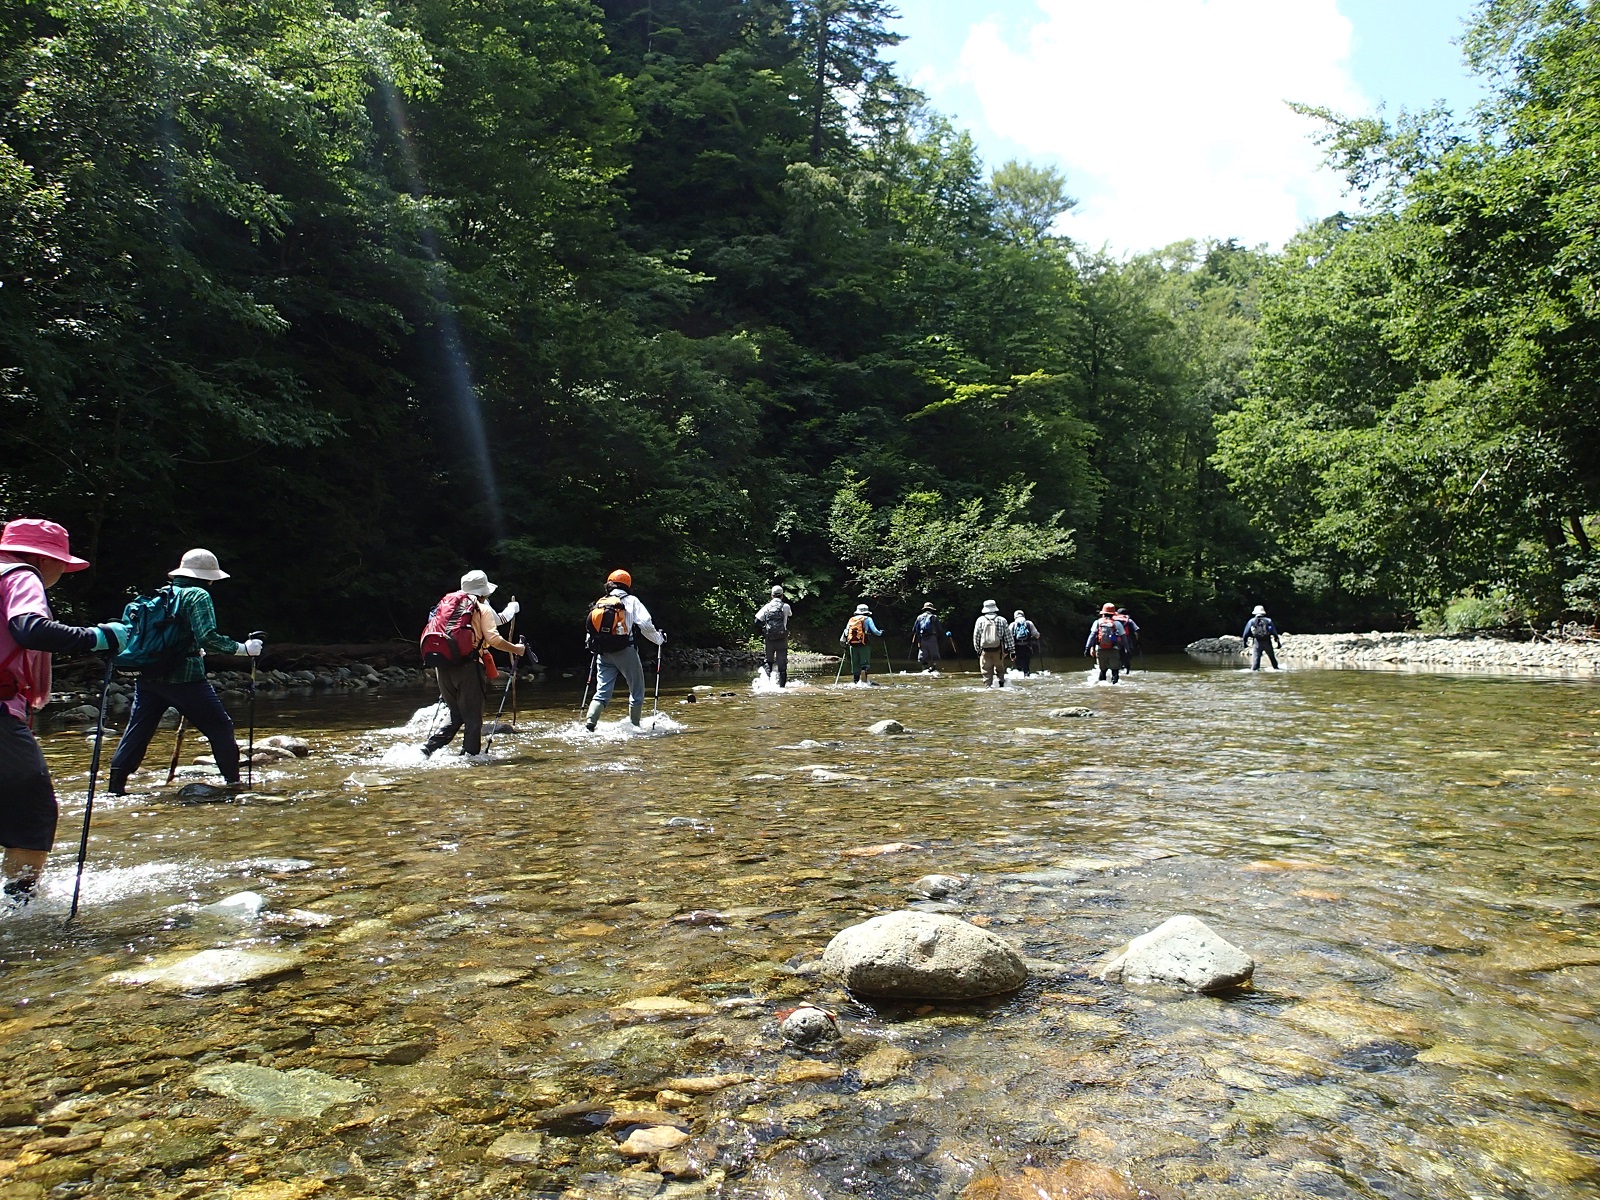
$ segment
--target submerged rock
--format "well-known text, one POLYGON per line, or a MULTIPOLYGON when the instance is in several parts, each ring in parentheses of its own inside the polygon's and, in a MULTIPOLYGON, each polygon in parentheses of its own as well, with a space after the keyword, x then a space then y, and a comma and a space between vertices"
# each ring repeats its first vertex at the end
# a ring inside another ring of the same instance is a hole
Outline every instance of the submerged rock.
POLYGON ((307 757, 311 751, 310 743, 304 738, 286 735, 274 735, 263 739, 260 744, 287 751, 297 758, 307 757))
POLYGON ((303 956, 297 952, 252 951, 233 949, 212 949, 189 955, 165 956, 146 965, 114 973, 108 977, 111 982, 135 985, 150 985, 166 991, 214 991, 272 979, 298 970, 303 965, 303 956))
POLYGON ((967 886, 965 877, 951 874, 933 873, 921 877, 912 883, 910 887, 911 892, 931 900, 943 900, 967 886))
POLYGON ((875 723, 868 728, 868 732, 877 735, 892 735, 905 733, 905 727, 896 720, 886 719, 875 723))
POLYGON ((974 925, 944 914, 903 911, 880 915, 841 931, 829 944, 822 959, 823 973, 853 992, 868 996, 932 999, 965 999, 1010 992, 1024 984, 1028 972, 1019 954, 1009 943, 974 925))
POLYGON ((1074 706, 1050 710, 1048 716, 1054 719, 1075 718, 1093 718, 1096 714, 1095 709, 1079 706, 1074 706))
POLYGON ((176 797, 179 802, 186 804, 221 803, 230 801, 240 795, 240 791, 232 787, 197 782, 187 784, 177 790, 176 797))
POLYGON ((1098 977, 1134 984, 1170 984, 1202 993, 1240 986, 1251 978, 1256 963, 1247 953, 1223 939, 1196 917, 1181 914, 1131 941, 1124 950, 1102 968, 1098 977))
POLYGON ((838 1037, 838 1027, 835 1013, 810 1003, 804 1003, 793 1009, 779 1013, 779 1029, 784 1040, 796 1045, 808 1045, 838 1037))
POLYGON ((532 1163, 538 1161, 544 1149, 545 1135, 541 1133, 512 1132, 503 1134, 488 1146, 485 1153, 489 1158, 512 1163, 532 1163))
POLYGON ((266 904, 265 898, 258 893, 251 891, 245 891, 228 896, 211 904, 203 906, 197 911, 202 913, 245 920, 254 919, 261 913, 266 904))
POLYGON ((234 1062, 207 1066, 192 1076, 196 1085, 232 1100, 265 1117, 314 1118, 333 1105, 351 1102, 363 1096, 366 1090, 361 1084, 340 1079, 309 1068, 302 1068, 286 1072, 247 1063, 234 1062))

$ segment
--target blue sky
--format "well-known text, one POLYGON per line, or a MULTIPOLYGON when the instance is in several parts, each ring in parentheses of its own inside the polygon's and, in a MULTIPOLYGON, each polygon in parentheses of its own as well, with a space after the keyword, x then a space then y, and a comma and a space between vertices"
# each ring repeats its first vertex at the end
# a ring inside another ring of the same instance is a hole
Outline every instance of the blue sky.
POLYGON ((928 94, 935 107, 972 132, 991 167, 1013 157, 1061 168, 1080 206, 1061 221, 1060 230, 1089 245, 1130 253, 1190 237, 1236 237, 1248 244, 1279 245, 1306 221, 1352 205, 1336 175, 1321 166, 1311 123, 1288 110, 1285 100, 1302 101, 1352 113, 1424 108, 1441 101, 1463 117, 1483 95, 1462 62, 1458 41, 1475 4, 1465 0, 900 0, 897 28, 908 39, 892 51, 902 73, 928 94))

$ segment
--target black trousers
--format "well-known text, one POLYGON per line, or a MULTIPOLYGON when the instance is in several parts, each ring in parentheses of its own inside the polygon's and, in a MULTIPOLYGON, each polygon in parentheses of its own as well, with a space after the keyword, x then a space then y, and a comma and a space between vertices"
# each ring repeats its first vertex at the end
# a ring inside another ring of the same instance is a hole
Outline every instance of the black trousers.
POLYGON ((40 748, 30 728, 8 711, 0 709, 0 846, 21 850, 48 851, 52 848, 58 817, 58 807, 47 767, 40 748))
POLYGON ((169 709, 175 709, 196 729, 202 733, 210 744, 219 771, 228 782, 239 782, 240 756, 233 722, 212 685, 204 680, 184 683, 168 683, 140 678, 136 685, 129 721, 111 760, 111 770, 130 774, 139 767, 163 717, 169 709))
POLYGON ((430 754, 450 743, 464 726, 463 753, 471 757, 481 753, 481 735, 487 689, 486 673, 480 659, 475 656, 465 662, 435 668, 441 696, 449 711, 450 721, 445 727, 428 739, 424 746, 425 753, 430 754))

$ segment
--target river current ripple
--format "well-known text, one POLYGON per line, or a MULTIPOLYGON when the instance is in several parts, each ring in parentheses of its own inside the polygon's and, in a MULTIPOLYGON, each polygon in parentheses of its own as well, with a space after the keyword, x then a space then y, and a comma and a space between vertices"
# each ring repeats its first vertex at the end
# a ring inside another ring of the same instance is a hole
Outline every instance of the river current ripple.
POLYGON ((258 732, 307 736, 313 756, 267 769, 258 793, 231 804, 180 806, 151 769, 129 797, 98 799, 81 915, 64 929, 89 754, 79 732, 44 739, 64 805, 61 840, 42 901, 1 919, 0 1197, 725 1197, 734 1200, 1001 1196, 1020 1171, 1078 1160, 1114 1167, 1132 1188, 1165 1197, 1593 1197, 1600 1179, 1600 801, 1600 688, 1582 681, 1323 671, 1259 673, 1157 660, 1120 687, 1097 686, 1074 665, 989 692, 970 674, 894 677, 866 690, 814 676, 778 695, 738 678, 666 681, 659 720, 642 736, 611 722, 589 736, 576 725, 576 681, 522 691, 517 733, 497 737, 487 762, 415 753, 430 712, 417 692, 258 707, 258 732), (968 1005, 871 1005, 840 994, 812 971, 829 937, 849 923, 908 904, 910 882, 934 870, 971 877, 961 913, 1064 970, 1009 997, 968 1005), (1177 913, 1195 914, 1258 960, 1255 988, 1227 998, 1132 990, 1094 980, 1093 967, 1120 944, 1177 913), (299 971, 249 988, 177 995, 110 979, 151 959, 220 947, 299 952, 299 971), (264 1116, 203 1086, 195 1074, 231 1062, 324 1073, 361 1091, 313 1118, 264 1116), (628 1110, 670 1109, 691 1139, 659 1162, 620 1154, 628 1110), (844 1038, 812 1052, 784 1047, 773 1014, 804 998, 837 1009, 844 1038), (245 921, 198 910, 245 888, 265 896, 265 912, 245 921), (734 1076, 717 1090, 673 1091, 668 1080, 734 1076), (883 717, 905 724, 902 737, 867 733, 883 717), (1048 715, 1083 704, 1092 719, 1048 715))

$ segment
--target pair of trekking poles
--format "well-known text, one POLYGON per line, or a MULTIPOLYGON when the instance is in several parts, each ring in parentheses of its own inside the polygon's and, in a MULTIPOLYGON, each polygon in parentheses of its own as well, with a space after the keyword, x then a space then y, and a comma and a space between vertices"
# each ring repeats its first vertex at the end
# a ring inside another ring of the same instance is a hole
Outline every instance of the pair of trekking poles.
MULTIPOLYGON (((888 674, 892 675, 894 671, 892 664, 892 659, 889 652, 889 643, 886 635, 879 635, 883 650, 888 674)), ((834 683, 837 684, 842 676, 842 668, 848 657, 848 650, 846 656, 841 656, 839 667, 836 671, 836 677, 834 683)))
MULTIPOLYGON (((82 881, 87 857, 95 793, 105 731, 110 685, 114 674, 116 653, 109 653, 107 659, 102 685, 83 823, 81 833, 72 900, 66 921, 70 923, 76 916, 80 905, 82 881)), ((248 692, 249 728, 247 758, 247 787, 253 787, 254 718, 257 658, 252 655, 248 692)), ((176 741, 167 779, 169 785, 174 779, 180 755, 186 719, 180 714, 176 741)), ((254 631, 248 635, 249 639, 265 639, 265 631, 254 631)))

